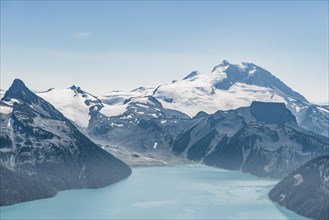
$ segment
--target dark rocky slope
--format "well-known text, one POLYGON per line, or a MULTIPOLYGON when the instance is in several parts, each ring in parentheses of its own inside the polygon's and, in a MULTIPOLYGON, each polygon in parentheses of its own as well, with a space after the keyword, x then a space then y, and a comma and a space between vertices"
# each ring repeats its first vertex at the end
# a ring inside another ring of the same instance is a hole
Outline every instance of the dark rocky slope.
POLYGON ((276 185, 269 193, 269 198, 280 205, 294 211, 299 214, 313 219, 324 220, 329 220, 329 155, 316 158, 308 162, 290 174, 276 185))

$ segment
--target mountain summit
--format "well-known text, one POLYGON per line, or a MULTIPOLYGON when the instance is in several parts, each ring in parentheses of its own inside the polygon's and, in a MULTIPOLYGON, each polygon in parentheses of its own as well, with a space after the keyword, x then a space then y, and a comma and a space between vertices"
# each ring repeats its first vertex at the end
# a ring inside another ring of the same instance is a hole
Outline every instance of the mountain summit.
POLYGON ((223 60, 221 63, 213 68, 212 73, 216 72, 217 69, 220 68, 229 66, 230 64, 227 60, 223 60))
POLYGON ((268 71, 252 63, 244 62, 240 64, 230 64, 227 60, 223 60, 220 64, 214 67, 211 73, 205 74, 201 74, 195 71, 191 73, 182 80, 175 81, 174 83, 162 85, 155 90, 153 96, 159 100, 164 107, 181 111, 191 116, 195 116, 198 112, 203 111, 209 113, 213 113, 219 110, 235 109, 240 107, 249 106, 252 101, 275 102, 287 103, 291 100, 308 103, 305 97, 294 91, 273 75, 268 71))
POLYGON ((231 86, 237 83, 244 83, 250 85, 254 85, 273 89, 281 95, 303 101, 307 102, 306 98, 294 91, 277 78, 270 73, 266 70, 252 63, 243 62, 239 65, 231 64, 227 61, 225 59, 222 63, 215 67, 212 72, 216 72, 217 71, 221 72, 225 72, 226 76, 223 80, 218 82, 214 86, 218 89, 228 90, 231 86))
POLYGON ((32 104, 32 103, 37 101, 37 99, 35 96, 35 94, 30 91, 25 85, 23 81, 19 79, 15 79, 10 87, 6 92, 2 100, 6 101, 10 101, 11 99, 15 99, 24 101, 28 103, 28 104, 32 104))
POLYGON ((325 136, 329 136, 328 130, 329 112, 326 107, 312 104, 303 96, 292 89, 275 76, 265 69, 253 63, 243 62, 240 64, 233 64, 224 59, 220 64, 215 66, 210 74, 190 74, 182 80, 175 81, 175 83, 167 84, 158 86, 154 92, 153 97, 157 98, 165 108, 177 110, 185 113, 192 117, 202 111, 210 114, 214 113, 218 110, 227 110, 250 106, 253 101, 284 103, 287 107, 296 117, 298 123, 304 128, 325 136))
POLYGON ((41 113, 46 116, 53 117, 59 119, 65 117, 50 104, 43 99, 39 97, 28 89, 25 85, 23 81, 19 79, 15 79, 12 84, 11 86, 6 92, 2 99, 1 98, 2 103, 11 105, 20 104, 28 105, 41 113))

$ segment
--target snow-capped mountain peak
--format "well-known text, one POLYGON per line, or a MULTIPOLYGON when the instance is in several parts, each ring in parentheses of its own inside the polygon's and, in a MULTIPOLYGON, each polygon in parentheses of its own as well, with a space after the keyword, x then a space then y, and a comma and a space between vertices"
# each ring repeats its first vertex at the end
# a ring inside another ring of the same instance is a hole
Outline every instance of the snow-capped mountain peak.
POLYGON ((70 89, 74 91, 78 88, 81 88, 74 85, 72 85, 72 86, 67 89, 70 89))
POLYGON ((165 108, 173 109, 181 111, 191 116, 195 115, 200 111, 204 111, 208 113, 213 113, 220 109, 223 110, 232 109, 250 105, 252 101, 279 102, 287 103, 293 100, 297 102, 309 103, 304 97, 290 88, 268 71, 252 63, 244 62, 240 64, 230 64, 227 60, 223 60, 220 64, 214 67, 212 72, 208 74, 200 74, 196 72, 192 72, 182 80, 179 80, 174 83, 159 86, 154 92, 153 96, 159 100, 165 108))
POLYGON ((76 94, 80 94, 85 97, 89 96, 88 95, 93 97, 97 99, 96 97, 91 95, 80 88, 79 86, 72 85, 72 86, 67 89, 70 89, 76 93, 76 94))
MULTIPOLYGON (((58 112, 54 107, 43 99, 39 97, 29 90, 25 85, 20 79, 15 79, 12 84, 10 88, 7 90, 5 94, 1 100, 1 106, 6 105, 6 108, 10 108, 10 111, 9 109, 4 111, 4 113, 11 113, 12 108, 15 104, 16 103, 24 103, 24 105, 28 105, 35 110, 40 112, 41 113, 45 116, 57 118, 60 118, 64 116, 58 112)), ((3 108, 2 111, 0 112, 3 112, 3 108)))
POLYGON ((22 100, 29 104, 32 104, 32 102, 36 101, 35 95, 29 90, 27 88, 23 82, 19 79, 15 79, 9 89, 7 90, 2 99, 4 101, 9 101, 12 99, 18 100, 22 100))

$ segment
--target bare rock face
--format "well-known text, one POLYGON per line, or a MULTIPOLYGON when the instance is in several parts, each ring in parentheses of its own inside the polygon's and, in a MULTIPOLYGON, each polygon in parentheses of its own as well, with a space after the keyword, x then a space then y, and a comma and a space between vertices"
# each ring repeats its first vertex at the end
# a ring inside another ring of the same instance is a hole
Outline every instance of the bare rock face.
POLYGON ((285 107, 284 103, 267 103, 265 102, 253 101, 250 107, 250 113, 254 116, 256 120, 270 124, 275 124, 282 125, 289 122, 293 123, 297 123, 295 116, 292 114, 290 110, 285 107))

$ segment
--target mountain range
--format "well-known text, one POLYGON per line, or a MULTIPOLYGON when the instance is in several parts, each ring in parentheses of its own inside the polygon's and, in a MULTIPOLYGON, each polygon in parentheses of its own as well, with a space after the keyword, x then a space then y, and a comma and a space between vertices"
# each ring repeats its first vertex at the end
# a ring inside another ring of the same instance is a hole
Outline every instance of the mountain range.
POLYGON ((51 89, 46 92, 39 93, 37 94, 51 103, 71 120, 81 127, 87 128, 89 124, 89 112, 96 110, 107 117, 114 116, 118 116, 126 112, 130 102, 147 103, 147 97, 153 97, 161 104, 163 108, 174 110, 184 113, 190 117, 194 117, 198 112, 214 113, 219 110, 229 110, 249 106, 253 101, 274 102, 279 102, 284 103, 289 110, 296 116, 297 121, 300 126, 315 133, 329 137, 328 122, 329 124, 329 106, 312 104, 303 96, 286 85, 268 71, 252 63, 232 64, 225 60, 218 65, 214 67, 211 73, 206 74, 202 74, 196 71, 189 74, 181 80, 175 80, 171 83, 153 87, 140 87, 129 92, 117 91, 113 91, 109 94, 97 97, 80 89, 79 87, 73 86, 67 89, 51 89), (74 106, 79 106, 78 111, 72 114, 74 106), (99 106, 96 108, 89 108, 93 106, 99 106), (77 87, 79 91, 73 89, 77 87))
MULTIPOLYGON (((103 96, 96 96, 74 85, 66 89, 58 89, 52 88, 46 91, 33 93, 19 80, 15 80, 9 90, 2 94, 0 103, 1 111, 0 117, 1 135, 0 156, 1 182, 4 186, 1 191, 1 206, 24 201, 52 196, 61 190, 77 188, 97 188, 116 182, 130 175, 131 169, 126 165, 164 164, 190 161, 227 169, 238 170, 262 177, 282 179, 283 182, 310 160, 329 154, 329 106, 312 104, 303 96, 290 88, 268 71, 252 63, 232 64, 224 60, 208 74, 202 74, 194 70, 181 80, 175 80, 168 84, 151 87, 140 87, 128 92, 114 91, 103 96)), ((272 200, 295 211, 297 205, 290 205, 289 201, 278 202, 278 193, 282 190, 279 183, 270 196, 272 200)), ((321 188, 327 181, 320 181, 316 189, 321 188)), ((319 217, 296 211, 303 215, 314 218, 319 217)), ((290 179, 285 185, 289 187, 290 179)))
MULTIPOLYGON (((133 164, 145 156, 149 159, 160 158, 164 155, 164 159, 172 155, 173 143, 177 135, 190 127, 199 115, 214 114, 219 110, 227 111, 250 106, 253 101, 284 103, 294 116, 299 127, 317 134, 328 137, 329 111, 327 106, 311 104, 300 94, 294 91, 266 70, 252 63, 232 64, 225 60, 220 64, 214 67, 210 74, 202 74, 195 71, 189 74, 181 80, 176 80, 169 84, 161 85, 154 88, 148 87, 140 87, 129 92, 113 91, 109 94, 97 97, 76 86, 72 86, 67 89, 52 89, 37 94, 54 105, 58 109, 68 118, 74 122, 77 127, 94 141, 128 163, 133 164)), ((277 144, 281 144, 285 140, 280 140, 277 144)), ((224 130, 228 128, 220 128, 224 130)))

